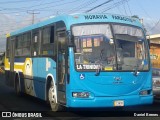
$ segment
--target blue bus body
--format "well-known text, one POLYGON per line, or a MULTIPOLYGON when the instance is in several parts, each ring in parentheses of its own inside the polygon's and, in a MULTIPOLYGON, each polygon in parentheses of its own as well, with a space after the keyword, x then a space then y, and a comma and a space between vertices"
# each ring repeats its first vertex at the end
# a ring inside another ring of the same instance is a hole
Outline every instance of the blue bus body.
MULTIPOLYGON (((134 75, 134 71, 100 71, 99 75, 95 75, 96 70, 90 71, 78 71, 75 66, 75 58, 74 49, 71 45, 68 48, 68 77, 64 77, 65 83, 65 96, 66 102, 64 105, 67 107, 79 108, 102 107, 127 106, 147 104, 152 104, 153 100, 152 89, 152 70, 150 65, 150 61, 148 62, 149 66, 148 70, 144 71, 137 71, 139 75, 134 75), (88 97, 74 97, 73 94, 77 95, 78 94, 84 94, 88 95, 88 97), (143 91, 145 92, 143 95, 143 91)), ((66 27, 66 31, 71 31, 72 27, 76 25, 86 24, 105 23, 121 24, 138 27, 144 31, 143 27, 139 20, 128 17, 118 15, 106 14, 79 14, 75 15, 65 15, 49 19, 43 22, 38 23, 22 29, 11 33, 10 36, 16 36, 20 34, 31 30, 40 28, 51 24, 59 21, 63 21, 66 27)), ((40 56, 36 57, 18 57, 14 59, 14 64, 17 64, 21 63, 25 66, 27 59, 31 62, 32 66, 32 80, 33 78, 32 87, 33 92, 32 95, 44 100, 47 100, 47 94, 46 89, 47 83, 47 79, 50 75, 56 86, 57 82, 57 75, 56 70, 58 67, 56 61, 49 57, 43 57, 40 56)), ((15 75, 17 72, 19 76, 24 73, 24 69, 19 68, 14 66, 15 75), (19 72, 18 69, 22 69, 19 72)), ((25 87, 24 80, 20 78, 20 82, 21 90, 25 92, 25 87)), ((6 68, 5 71, 10 71, 10 67, 6 68)), ((147 53, 149 53, 148 47, 146 42, 147 53)), ((7 66, 7 57, 6 59, 6 66, 7 66)), ((58 97, 58 91, 57 94, 58 97)))

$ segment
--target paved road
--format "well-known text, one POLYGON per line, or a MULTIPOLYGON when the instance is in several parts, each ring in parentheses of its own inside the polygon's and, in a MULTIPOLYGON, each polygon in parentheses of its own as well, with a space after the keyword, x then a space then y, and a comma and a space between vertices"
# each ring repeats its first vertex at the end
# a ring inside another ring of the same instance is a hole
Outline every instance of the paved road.
POLYGON ((45 102, 40 100, 33 97, 27 96, 28 95, 18 96, 16 95, 13 88, 11 88, 5 85, 4 80, 4 76, 0 75, 0 99, 1 97, 0 102, 0 111, 4 111, 2 110, 9 111, 46 111, 50 110, 50 108, 45 102))
MULTIPOLYGON (((72 110, 68 109, 70 110, 66 110, 70 112, 63 112, 57 113, 51 112, 49 105, 48 106, 45 102, 35 98, 25 95, 21 97, 17 96, 16 95, 13 89, 14 88, 9 88, 9 87, 5 85, 3 76, 1 74, 0 77, 0 111, 12 111, 27 112, 25 111, 33 112, 38 111, 36 112, 49 111, 44 113, 45 116, 71 116, 75 117, 82 116, 96 116, 96 112, 87 112, 91 110, 81 110, 86 112, 84 112, 73 112, 72 110)), ((121 111, 123 112, 121 113, 125 115, 125 112, 131 114, 133 113, 129 111, 138 111, 136 112, 140 111, 140 113, 144 111, 158 112, 160 117, 160 99, 156 99, 152 105, 143 106, 133 107, 129 107, 122 110, 123 109, 99 109, 98 115, 101 116, 105 116, 107 115, 112 116, 113 113, 121 114, 120 110, 121 111)))

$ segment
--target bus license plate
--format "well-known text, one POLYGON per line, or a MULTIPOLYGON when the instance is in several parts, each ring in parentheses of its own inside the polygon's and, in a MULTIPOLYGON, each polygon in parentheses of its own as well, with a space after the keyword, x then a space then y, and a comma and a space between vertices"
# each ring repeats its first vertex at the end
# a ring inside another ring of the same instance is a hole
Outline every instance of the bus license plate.
POLYGON ((118 101, 114 101, 114 106, 124 106, 124 101, 122 100, 116 100, 118 101))

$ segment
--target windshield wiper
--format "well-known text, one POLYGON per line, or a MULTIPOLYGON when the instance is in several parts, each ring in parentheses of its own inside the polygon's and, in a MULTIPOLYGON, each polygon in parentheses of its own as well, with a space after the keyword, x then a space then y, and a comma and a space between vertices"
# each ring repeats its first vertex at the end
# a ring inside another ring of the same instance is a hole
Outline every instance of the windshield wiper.
POLYGON ((103 55, 104 49, 101 49, 100 55, 100 59, 97 61, 99 62, 98 66, 96 70, 95 76, 99 76, 100 74, 102 63, 101 63, 103 55))
POLYGON ((137 60, 135 68, 134 75, 137 76, 139 74, 138 69, 140 69, 140 64, 142 66, 142 70, 143 70, 145 65, 143 64, 145 64, 144 61, 145 63, 144 59, 144 57, 141 61, 137 60))
POLYGON ((99 76, 100 74, 100 68, 101 70, 100 64, 96 70, 95 76, 99 76))
POLYGON ((139 64, 140 65, 138 60, 137 59, 136 64, 134 67, 133 65, 134 69, 133 75, 136 76, 140 73, 138 72, 139 68, 139 64))

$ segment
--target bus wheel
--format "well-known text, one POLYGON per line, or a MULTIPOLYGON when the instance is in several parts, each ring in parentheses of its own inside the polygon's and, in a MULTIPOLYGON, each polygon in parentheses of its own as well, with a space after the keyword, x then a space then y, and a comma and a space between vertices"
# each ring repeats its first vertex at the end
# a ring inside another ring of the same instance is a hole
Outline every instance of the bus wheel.
POLYGON ((48 93, 48 97, 49 101, 52 111, 61 111, 62 110, 62 106, 57 103, 57 99, 56 90, 56 86, 54 86, 53 82, 51 82, 50 87, 48 93))

